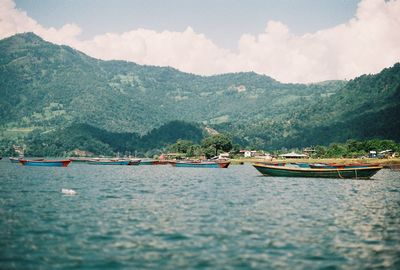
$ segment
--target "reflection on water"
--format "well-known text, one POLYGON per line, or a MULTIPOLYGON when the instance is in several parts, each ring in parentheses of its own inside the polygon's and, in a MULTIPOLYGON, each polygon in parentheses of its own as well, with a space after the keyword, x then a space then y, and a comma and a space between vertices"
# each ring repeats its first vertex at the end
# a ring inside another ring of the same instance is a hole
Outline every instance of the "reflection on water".
POLYGON ((257 171, 250 166, 233 166, 228 169, 205 169, 175 168, 167 166, 90 166, 82 164, 73 164, 67 168, 20 167, 5 160, 0 162, 0 269, 35 269, 39 268, 62 269, 72 268, 113 269, 278 269, 350 269, 383 268, 399 269, 400 247, 400 173, 384 169, 375 176, 376 181, 329 179, 302 179, 260 177, 257 171), (74 196, 67 196, 59 191, 63 189, 71 189, 77 192, 74 196))

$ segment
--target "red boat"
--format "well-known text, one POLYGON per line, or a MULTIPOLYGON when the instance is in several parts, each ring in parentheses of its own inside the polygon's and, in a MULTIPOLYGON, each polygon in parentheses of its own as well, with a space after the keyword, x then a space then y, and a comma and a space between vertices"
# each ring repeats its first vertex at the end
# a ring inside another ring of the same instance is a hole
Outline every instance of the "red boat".
POLYGON ((61 167, 66 167, 70 164, 71 160, 32 160, 20 159, 19 162, 20 163, 25 166, 42 166, 61 167))

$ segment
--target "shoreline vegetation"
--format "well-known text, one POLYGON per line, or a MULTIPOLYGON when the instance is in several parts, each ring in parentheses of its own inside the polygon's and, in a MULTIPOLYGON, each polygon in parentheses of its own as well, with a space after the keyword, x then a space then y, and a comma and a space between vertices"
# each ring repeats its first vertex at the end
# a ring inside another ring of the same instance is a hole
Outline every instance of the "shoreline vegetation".
POLYGON ((400 158, 382 158, 384 159, 376 158, 363 158, 365 159, 359 158, 323 158, 317 159, 313 158, 297 159, 275 159, 251 158, 238 158, 236 159, 231 159, 232 165, 244 163, 270 162, 274 163, 276 162, 297 163, 295 162, 306 163, 335 163, 340 164, 359 163, 376 164, 380 164, 384 166, 387 165, 400 164, 400 158))
MULTIPOLYGON (((76 148, 72 151, 57 151, 53 152, 41 151, 43 145, 36 145, 40 151, 33 151, 31 146, 20 147, 14 145, 7 151, 0 151, 1 156, 61 157, 68 158, 78 157, 83 158, 119 158, 121 153, 121 158, 132 157, 157 159, 163 155, 165 159, 201 159, 230 158, 233 164, 257 162, 284 162, 293 163, 297 162, 312 163, 335 163, 339 164, 350 163, 369 163, 390 164, 400 164, 400 158, 398 154, 400 151, 400 144, 391 140, 382 140, 376 139, 364 141, 350 140, 344 143, 333 143, 328 146, 324 146, 318 145, 302 149, 283 149, 274 151, 266 152, 262 150, 258 151, 243 150, 242 146, 235 144, 232 138, 227 134, 218 134, 206 137, 199 143, 191 141, 178 139, 175 143, 164 146, 153 151, 151 155, 137 155, 136 151, 128 152, 92 153, 81 148, 80 150, 76 148), (282 155, 290 151, 295 154, 308 152, 312 153, 300 158, 284 158, 282 155), (254 157, 243 157, 245 152, 253 152, 254 157)), ((48 142, 48 147, 52 147, 53 144, 48 142)))

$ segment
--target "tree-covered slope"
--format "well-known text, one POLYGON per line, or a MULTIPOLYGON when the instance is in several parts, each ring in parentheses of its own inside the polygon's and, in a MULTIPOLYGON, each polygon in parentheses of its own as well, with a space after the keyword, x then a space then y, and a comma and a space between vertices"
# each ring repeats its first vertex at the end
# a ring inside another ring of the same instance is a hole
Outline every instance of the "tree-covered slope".
POLYGON ((135 100, 123 93, 118 89, 113 88, 108 78, 108 73, 101 68, 101 61, 96 60, 66 46, 58 46, 44 41, 33 34, 22 34, 0 41, 0 62, 1 106, 1 124, 8 124, 14 126, 53 127, 78 122, 91 124, 95 126, 118 130, 130 129, 134 130, 149 129, 153 126, 145 123, 150 122, 158 122, 152 118, 152 114, 159 114, 160 110, 154 111, 140 100, 135 100))
POLYGON ((241 73, 204 77, 180 72, 171 68, 150 67, 122 61, 102 61, 91 58, 69 47, 55 45, 44 41, 32 33, 16 35, 0 41, 0 76, 2 103, 0 124, 11 126, 57 126, 75 122, 86 123, 113 131, 124 131, 145 133, 156 127, 176 119, 212 124, 233 121, 246 121, 254 117, 263 117, 265 113, 275 115, 286 112, 285 106, 296 106, 299 100, 318 94, 334 92, 341 83, 326 86, 309 85, 282 84, 268 77, 251 73, 241 73))
MULTIPOLYGON (((290 147, 317 144, 328 144, 333 141, 341 141, 351 138, 359 139, 376 137, 400 140, 398 118, 400 69, 398 64, 375 75, 365 75, 348 82, 334 81, 312 84, 282 84, 269 77, 249 72, 211 76, 199 76, 182 72, 168 67, 143 66, 123 61, 103 61, 92 58, 69 47, 51 44, 31 33, 16 35, 0 41, 0 133, 12 137, 12 130, 40 130, 40 133, 62 129, 75 124, 84 124, 112 133, 134 133, 141 137, 159 127, 175 120, 199 123, 212 127, 219 131, 231 133, 237 142, 245 146, 264 148, 290 147)), ((155 141, 164 135, 153 131, 150 140, 155 141)))
POLYGON ((396 63, 392 68, 387 68, 375 75, 364 75, 352 80, 333 93, 315 95, 309 100, 302 99, 297 101, 303 102, 294 108, 287 108, 287 113, 271 117, 266 116, 262 119, 255 119, 244 124, 232 123, 226 123, 215 127, 220 130, 230 130, 242 144, 250 144, 257 148, 265 148, 274 149, 284 147, 289 148, 306 146, 319 144, 326 145, 332 142, 344 142, 349 139, 370 139, 374 138, 400 140, 400 64, 396 63))
POLYGON ((155 149, 162 149, 174 143, 178 140, 190 140, 194 142, 199 143, 203 137, 203 130, 199 125, 178 121, 173 121, 152 131, 146 135, 142 136, 136 133, 132 133, 124 132, 125 133, 112 132, 97 128, 87 124, 73 124, 69 126, 44 133, 39 131, 35 131, 29 134, 25 139, 27 146, 25 153, 28 155, 41 156, 46 156, 69 155, 75 150, 83 150, 98 155, 112 155, 116 153, 126 154, 128 153, 142 155, 150 153, 155 149))

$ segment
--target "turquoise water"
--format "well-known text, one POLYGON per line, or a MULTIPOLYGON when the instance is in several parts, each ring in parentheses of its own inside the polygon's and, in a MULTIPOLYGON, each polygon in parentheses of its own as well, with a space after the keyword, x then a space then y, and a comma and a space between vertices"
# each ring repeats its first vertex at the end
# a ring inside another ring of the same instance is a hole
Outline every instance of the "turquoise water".
POLYGON ((357 180, 286 178, 262 177, 251 165, 232 166, 227 169, 174 168, 170 166, 93 166, 82 164, 72 164, 67 168, 23 167, 2 159, 0 166, 0 269, 373 269, 377 268, 400 269, 400 173, 388 170, 379 171, 374 181, 357 180), (60 192, 62 188, 75 189, 78 195, 69 196, 60 192))

